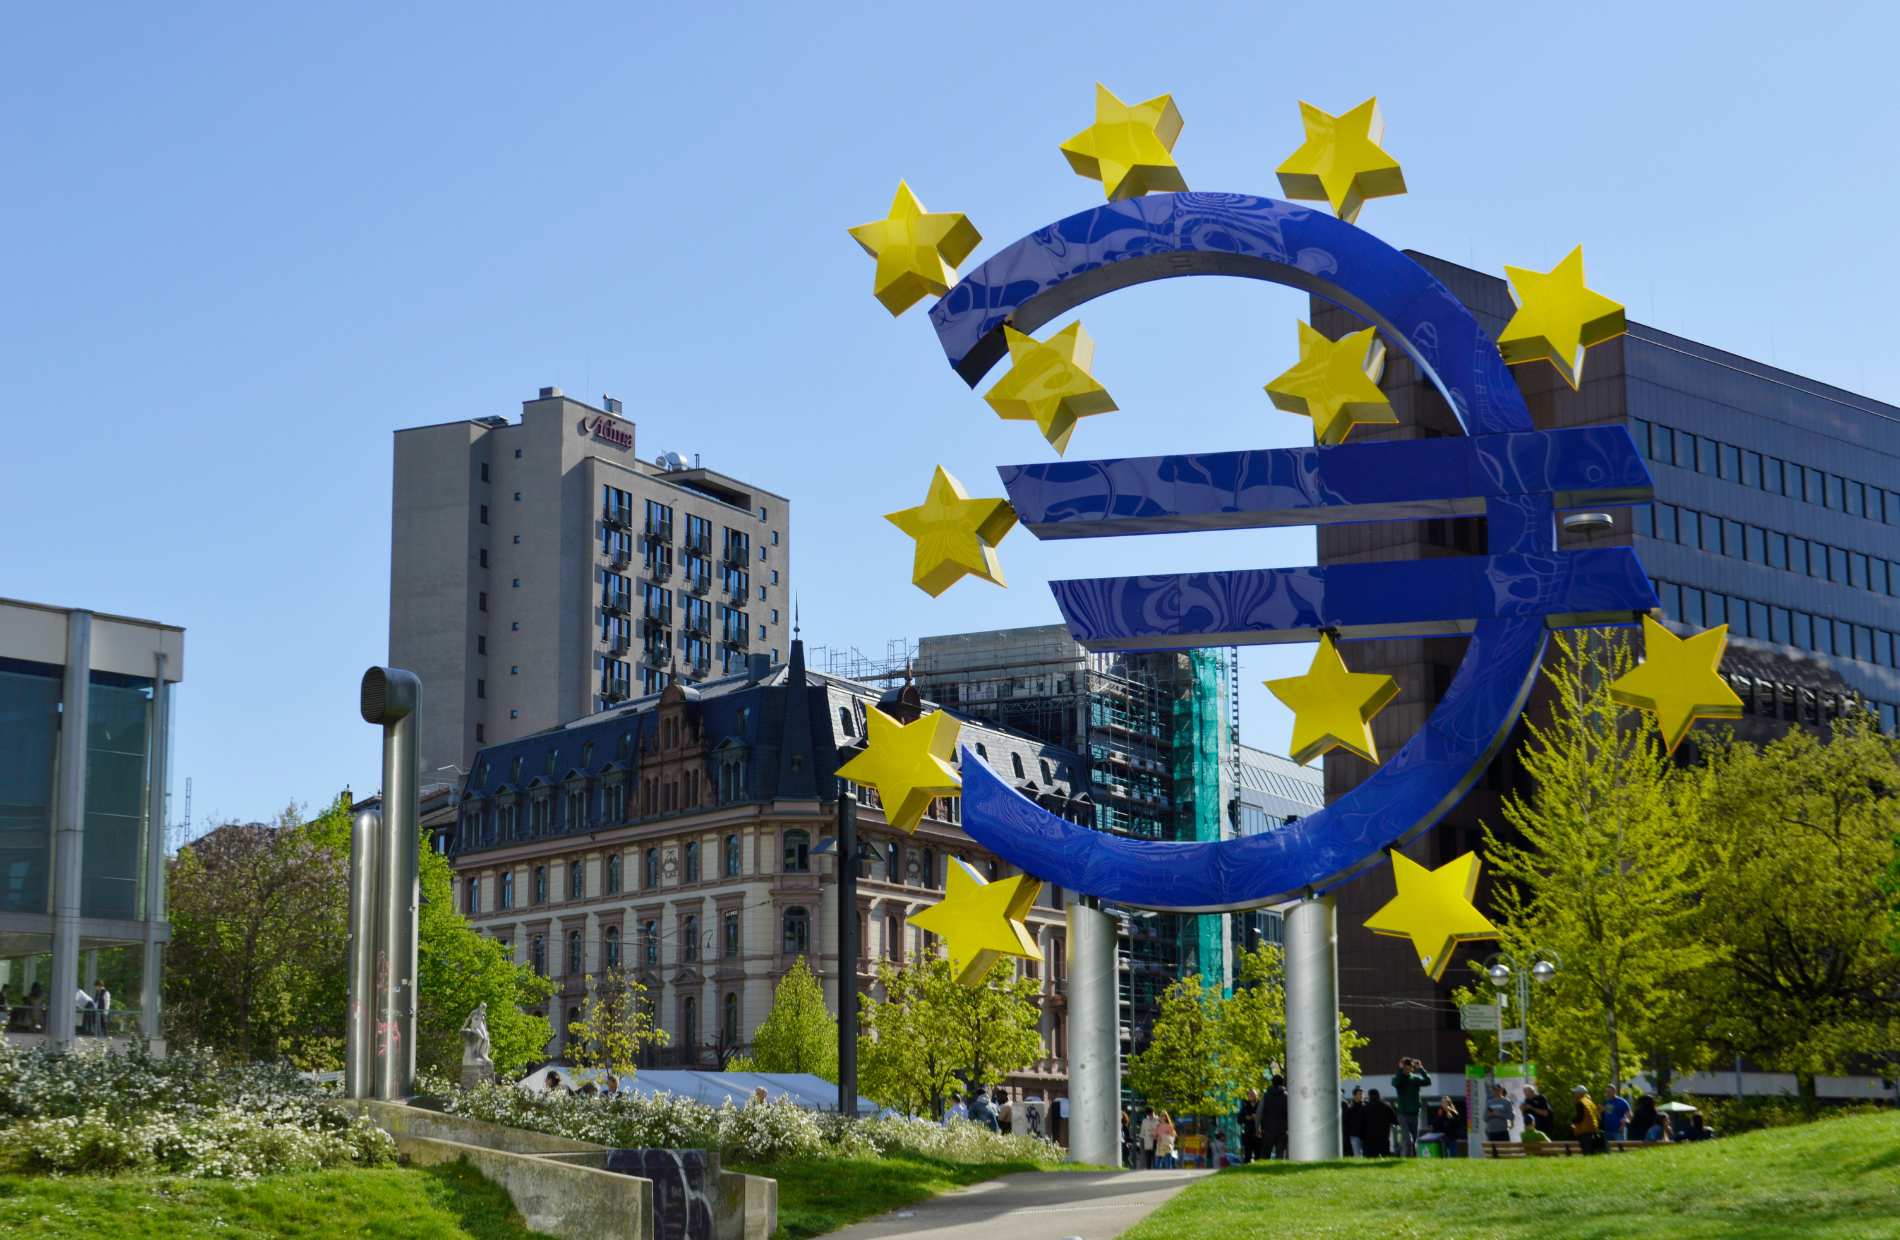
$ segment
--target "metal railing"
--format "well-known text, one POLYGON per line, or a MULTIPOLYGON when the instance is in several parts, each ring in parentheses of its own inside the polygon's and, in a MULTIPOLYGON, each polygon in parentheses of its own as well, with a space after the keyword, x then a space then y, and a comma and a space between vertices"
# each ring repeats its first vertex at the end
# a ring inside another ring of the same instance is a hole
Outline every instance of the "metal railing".
POLYGON ((633 522, 631 507, 627 505, 616 504, 609 502, 604 505, 603 512, 603 520, 609 526, 623 529, 630 528, 633 522))

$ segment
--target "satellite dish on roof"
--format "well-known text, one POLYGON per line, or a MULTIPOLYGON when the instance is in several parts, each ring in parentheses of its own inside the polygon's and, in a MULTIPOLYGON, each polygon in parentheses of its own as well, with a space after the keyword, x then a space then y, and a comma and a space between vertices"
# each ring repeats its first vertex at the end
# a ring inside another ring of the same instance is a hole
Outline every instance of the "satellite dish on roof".
POLYGON ((671 451, 664 451, 656 459, 656 465, 670 472, 688 468, 687 461, 682 454, 671 451))

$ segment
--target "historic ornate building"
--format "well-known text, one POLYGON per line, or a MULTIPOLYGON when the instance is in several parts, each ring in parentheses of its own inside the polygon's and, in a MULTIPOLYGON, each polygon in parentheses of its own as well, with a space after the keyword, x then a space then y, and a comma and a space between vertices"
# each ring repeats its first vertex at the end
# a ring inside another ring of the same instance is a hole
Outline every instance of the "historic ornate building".
MULTIPOLYGON (((771 1007, 775 984, 803 955, 836 1005, 836 858, 823 850, 836 824, 839 751, 861 743, 866 709, 880 701, 877 689, 805 670, 802 645, 793 643, 790 663, 689 687, 677 684, 608 712, 479 751, 462 789, 453 825, 437 838, 455 868, 458 907, 480 931, 510 944, 518 958, 558 983, 549 1011, 558 1052, 586 994, 589 976, 618 963, 641 977, 669 1043, 655 1063, 716 1067, 745 1044, 771 1007)), ((871 994, 878 959, 903 963, 936 944, 908 919, 941 898, 946 865, 958 857, 989 877, 1007 876, 1010 867, 974 845, 958 827, 958 798, 940 798, 913 835, 889 830, 873 788, 850 786, 867 855, 859 864, 860 957, 854 971, 859 989, 871 994)), ((1074 753, 992 724, 961 717, 961 743, 1046 807, 1089 821, 1086 772, 1074 753)), ((1011 1083, 1053 1098, 1064 1095, 1062 892, 1046 887, 1030 920, 1048 962, 1020 966, 1043 980, 1045 1058, 1011 1083)), ((897 691, 885 695, 887 710, 902 711, 897 691)))

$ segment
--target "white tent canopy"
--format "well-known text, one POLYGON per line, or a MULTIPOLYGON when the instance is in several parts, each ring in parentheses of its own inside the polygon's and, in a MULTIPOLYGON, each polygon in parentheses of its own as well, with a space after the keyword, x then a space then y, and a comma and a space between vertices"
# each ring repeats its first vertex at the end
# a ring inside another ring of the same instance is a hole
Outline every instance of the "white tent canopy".
MULTIPOLYGON (((810 1109, 836 1111, 839 1087, 814 1074, 792 1073, 720 1072, 674 1069, 651 1069, 620 1077, 620 1090, 647 1095, 666 1092, 717 1107, 729 1098, 736 1105, 744 1105, 759 1087, 765 1088, 768 1101, 788 1097, 793 1104, 810 1109)), ((517 1087, 537 1092, 545 1091, 548 1071, 559 1072, 563 1085, 576 1089, 589 1082, 602 1089, 608 1075, 605 1069, 575 1068, 552 1065, 530 1072, 517 1087)), ((857 1101, 858 1114, 866 1116, 878 1114, 878 1104, 860 1095, 857 1101)))

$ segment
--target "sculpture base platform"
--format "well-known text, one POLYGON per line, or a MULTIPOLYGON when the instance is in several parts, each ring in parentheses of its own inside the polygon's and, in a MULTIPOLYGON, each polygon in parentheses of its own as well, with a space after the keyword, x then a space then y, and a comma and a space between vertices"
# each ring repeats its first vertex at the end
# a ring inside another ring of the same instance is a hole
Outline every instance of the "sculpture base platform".
POLYGON ((495 1074, 492 1061, 485 1060, 478 1063, 463 1063, 461 1070, 461 1084, 463 1088, 474 1088, 482 1084, 495 1084, 495 1074))

